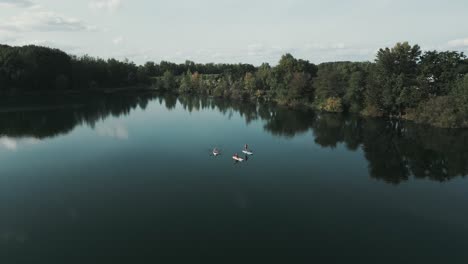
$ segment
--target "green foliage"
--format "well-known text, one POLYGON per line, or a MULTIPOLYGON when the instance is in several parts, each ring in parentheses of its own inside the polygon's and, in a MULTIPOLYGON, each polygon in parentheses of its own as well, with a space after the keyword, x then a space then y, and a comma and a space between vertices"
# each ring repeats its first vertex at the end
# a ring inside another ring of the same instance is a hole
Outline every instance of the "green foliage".
POLYGON ((346 87, 347 87, 347 82, 345 74, 345 68, 344 64, 348 63, 339 63, 326 63, 319 65, 317 76, 314 81, 315 91, 315 98, 319 103, 325 100, 330 97, 342 98, 344 96, 346 87))
POLYGON ((276 67, 272 68, 268 75, 265 71, 269 68, 265 65, 262 65, 262 77, 268 79, 263 83, 270 87, 266 90, 274 90, 270 94, 274 94, 276 101, 282 104, 295 104, 299 101, 308 101, 313 99, 313 93, 312 78, 316 76, 317 72, 317 67, 308 61, 295 59, 291 54, 285 54, 281 59, 276 67))
POLYGON ((263 63, 257 70, 255 74, 257 87, 260 90, 268 90, 273 86, 271 82, 272 82, 272 70, 270 65, 266 63, 263 63))
POLYGON ((349 111, 371 116, 395 116, 404 117, 420 122, 446 127, 467 126, 468 102, 468 60, 463 53, 448 51, 444 52, 434 51, 421 52, 420 46, 405 42, 378 51, 375 62, 339 62, 323 63, 317 66, 308 61, 294 58, 291 54, 284 54, 275 67, 265 63, 258 67, 248 64, 200 64, 190 61, 179 64, 163 61, 159 63, 151 62, 138 66, 128 60, 122 61, 111 59, 106 60, 85 56, 80 57, 70 56, 59 50, 35 46, 13 47, 0 44, 0 92, 6 93, 27 91, 109 89, 123 87, 131 87, 141 84, 157 89, 176 93, 199 94, 243 100, 261 100, 270 101, 289 106, 300 106, 315 107, 324 111, 337 112, 349 111))
POLYGON ((464 56, 462 54, 427 52, 433 61, 437 55, 441 55, 437 62, 431 66, 432 72, 438 72, 438 74, 433 74, 428 87, 423 91, 428 93, 429 99, 421 102, 418 106, 408 111, 407 118, 416 122, 430 124, 435 126, 447 128, 462 127, 468 127, 468 74, 461 78, 457 78, 460 74, 460 65, 464 62, 460 59, 464 56), (441 94, 443 96, 436 96, 441 94))
POLYGON ((59 50, 35 46, 13 47, 2 45, 0 48, 0 91, 12 91, 31 90, 38 91, 53 90, 58 88, 63 89, 67 89, 71 88, 68 81, 71 77, 72 67, 72 60, 70 56, 59 50))
MULTIPOLYGON (((192 89, 192 85, 191 76, 192 74, 189 72, 186 73, 186 74, 181 77, 180 86, 178 90, 183 93, 190 93, 192 89)), ((168 76, 170 73, 171 75, 173 74, 168 71, 167 72, 168 76)))
POLYGON ((468 127, 468 74, 465 74, 464 77, 459 80, 451 93, 451 95, 455 97, 456 98, 457 106, 459 109, 459 113, 460 117, 463 121, 464 126, 468 127))
POLYGON ((438 96, 440 97, 435 97, 423 102, 415 109, 410 110, 406 117, 408 119, 420 123, 430 124, 439 127, 447 128, 451 128, 463 126, 468 126, 466 115, 462 113, 456 98, 453 96, 438 96))
POLYGON ((365 87, 366 83, 365 74, 361 71, 352 72, 348 82, 348 88, 345 93, 344 98, 347 105, 349 105, 349 111, 357 113, 361 111, 363 106, 364 94, 365 87))
MULTIPOLYGON (((461 102, 468 103, 468 74, 465 74, 463 78, 460 78, 456 84, 454 89, 451 92, 452 95, 458 98, 461 102)), ((465 107, 468 107, 468 105, 465 105, 465 107)))
POLYGON ((428 100, 423 102, 416 108, 409 111, 407 118, 416 122, 430 124, 435 126, 447 128, 462 127, 468 127, 468 75, 466 75, 457 81, 449 95, 433 97, 428 100))
POLYGON ((224 79, 223 79, 219 81, 214 89, 213 94, 213 96, 218 97, 223 97, 225 92, 226 91, 227 91, 229 86, 228 85, 227 81, 224 79))
POLYGON ((245 89, 251 92, 255 91, 257 88, 256 77, 251 72, 247 72, 245 75, 244 80, 244 89, 245 89))
POLYGON ((167 91, 169 91, 173 89, 176 85, 176 81, 174 76, 172 72, 168 71, 166 71, 163 75, 161 80, 162 82, 162 88, 167 91))
POLYGON ((310 76, 311 75, 305 72, 294 72, 291 81, 289 82, 288 89, 287 98, 290 100, 294 100, 309 99, 313 92, 313 90, 310 76))
POLYGON ((464 62, 465 57, 462 53, 447 51, 445 52, 429 51, 421 56, 421 60, 419 65, 420 71, 420 78, 419 80, 423 89, 428 95, 439 96, 443 96, 449 94, 450 90, 456 85, 457 77, 465 72, 464 62))
POLYGON ((322 105, 330 97, 340 98, 343 105, 343 109, 347 109, 353 112, 360 112, 364 106, 364 101, 367 82, 368 84, 372 63, 336 62, 333 63, 324 63, 319 65, 317 77, 314 79, 315 95, 315 104, 318 106, 322 105))
POLYGON ((362 109, 361 113, 363 116, 374 117, 380 117, 384 116, 384 113, 376 106, 377 105, 367 104, 363 110, 362 109))
POLYGON ((406 108, 418 103, 419 101, 408 104, 409 102, 406 97, 410 94, 415 94, 412 90, 417 88, 418 63, 420 59, 421 53, 420 47, 417 45, 412 46, 408 42, 398 43, 392 48, 381 49, 377 52, 375 81, 376 89, 380 90, 381 94, 381 98, 379 105, 384 111, 390 114, 402 114, 406 108))

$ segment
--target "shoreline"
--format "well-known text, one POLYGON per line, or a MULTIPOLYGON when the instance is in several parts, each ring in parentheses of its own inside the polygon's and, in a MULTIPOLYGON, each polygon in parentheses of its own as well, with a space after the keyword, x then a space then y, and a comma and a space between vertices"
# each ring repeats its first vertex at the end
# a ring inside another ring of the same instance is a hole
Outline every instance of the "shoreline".
POLYGON ((126 92, 157 92, 158 90, 148 85, 138 85, 136 86, 131 86, 115 88, 96 89, 80 90, 74 90, 70 89, 66 90, 57 90, 35 91, 9 92, 1 93, 0 92, 0 96, 10 97, 33 96, 58 95, 71 95, 94 94, 112 94, 126 92))
MULTIPOLYGON (((219 100, 230 100, 242 102, 246 102, 255 104, 264 103, 272 103, 277 106, 287 108, 291 110, 306 110, 321 113, 338 114, 342 115, 351 114, 358 115, 364 118, 375 118, 380 119, 395 120, 414 123, 420 125, 443 129, 468 129, 468 126, 447 127, 434 125, 434 124, 418 122, 404 115, 400 116, 394 115, 390 116, 384 115, 370 115, 360 112, 340 111, 342 112, 322 110, 312 104, 306 104, 301 102, 289 103, 283 103, 271 98, 257 97, 238 98, 234 97, 216 96, 211 94, 191 93, 168 91, 152 87, 147 85, 132 86, 117 88, 110 88, 95 90, 84 90, 80 91, 72 90, 57 91, 53 90, 37 92, 27 92, 3 94, 3 99, 9 100, 21 98, 34 99, 35 97, 50 96, 79 96, 94 95, 101 96, 112 95, 135 94, 155 93, 160 94, 168 94, 176 96, 203 96, 219 100)), ((77 109, 85 107, 85 104, 80 103, 60 104, 54 106, 46 105, 51 103, 49 102, 42 104, 40 103, 36 106, 23 106, 25 107, 12 106, 0 107, 0 113, 28 112, 39 111, 48 111, 66 109, 77 109)))

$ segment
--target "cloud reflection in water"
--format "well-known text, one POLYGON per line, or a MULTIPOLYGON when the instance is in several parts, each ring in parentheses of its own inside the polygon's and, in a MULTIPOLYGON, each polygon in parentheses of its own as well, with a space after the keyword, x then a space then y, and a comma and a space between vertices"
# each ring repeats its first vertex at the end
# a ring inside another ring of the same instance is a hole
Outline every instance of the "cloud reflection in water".
POLYGON ((108 125, 101 124, 103 125, 98 125, 95 130, 100 136, 103 136, 117 139, 122 140, 127 140, 129 136, 127 127, 121 124, 106 124, 108 125))
POLYGON ((11 151, 15 151, 21 146, 28 145, 32 145, 36 144, 40 142, 40 140, 35 138, 15 138, 3 136, 1 137, 0 138, 0 149, 5 149, 11 151))

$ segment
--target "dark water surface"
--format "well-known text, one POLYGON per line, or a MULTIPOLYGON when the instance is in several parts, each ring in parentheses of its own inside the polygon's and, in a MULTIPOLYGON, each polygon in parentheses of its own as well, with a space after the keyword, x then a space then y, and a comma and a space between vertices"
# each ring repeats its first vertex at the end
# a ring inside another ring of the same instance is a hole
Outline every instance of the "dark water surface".
POLYGON ((209 260, 222 263, 468 263, 468 157, 468 131, 436 129, 412 124, 347 116, 294 111, 272 106, 220 101, 205 98, 139 95, 121 95, 89 99, 78 98, 57 99, 56 108, 41 109, 41 104, 28 102, 22 106, 13 100, 5 103, 0 115, 0 263, 204 263, 209 260), (240 152, 246 142, 256 154, 243 163, 236 164, 230 159, 233 153, 240 152), (224 152, 220 157, 210 157, 210 148, 217 146, 224 152))

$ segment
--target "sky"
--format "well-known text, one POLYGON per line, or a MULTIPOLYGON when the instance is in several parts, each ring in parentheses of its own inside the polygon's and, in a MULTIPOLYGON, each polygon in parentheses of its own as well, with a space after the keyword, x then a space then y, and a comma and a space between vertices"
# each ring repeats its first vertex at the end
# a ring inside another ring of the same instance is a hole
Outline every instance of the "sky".
POLYGON ((373 60, 379 48, 391 46, 398 42, 408 41, 412 44, 418 44, 425 50, 445 50, 468 51, 468 0, 346 0, 325 0, 179 0, 175 1, 145 0, 0 0, 0 43, 14 46, 32 44, 58 48, 75 55, 89 55, 104 58, 128 59, 138 64, 150 61, 168 60, 179 63, 188 60, 204 63, 250 63, 258 65, 264 62, 276 64, 282 54, 290 53, 297 57, 316 63, 347 60, 356 61, 373 60))

